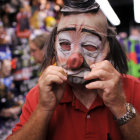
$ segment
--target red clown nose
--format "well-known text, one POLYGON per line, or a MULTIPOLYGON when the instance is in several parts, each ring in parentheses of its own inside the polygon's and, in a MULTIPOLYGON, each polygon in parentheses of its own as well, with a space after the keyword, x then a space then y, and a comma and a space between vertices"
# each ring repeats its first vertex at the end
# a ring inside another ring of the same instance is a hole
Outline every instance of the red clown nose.
POLYGON ((78 69, 83 63, 83 56, 81 54, 77 53, 73 53, 73 54, 69 56, 67 63, 67 67, 70 69, 78 69))

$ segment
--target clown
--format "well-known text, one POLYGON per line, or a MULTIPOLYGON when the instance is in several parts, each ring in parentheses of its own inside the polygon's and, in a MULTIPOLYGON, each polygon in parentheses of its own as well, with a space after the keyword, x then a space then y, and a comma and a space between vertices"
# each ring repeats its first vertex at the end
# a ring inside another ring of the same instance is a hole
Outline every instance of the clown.
MULTIPOLYGON (((68 16, 62 16, 62 17, 59 24, 58 23, 56 42, 55 41, 56 50, 57 64, 67 70, 67 74, 69 75, 69 80, 73 80, 70 82, 79 83, 84 83, 85 81, 80 78, 87 74, 87 72, 90 72, 90 65, 91 65, 97 62, 104 60, 109 52, 108 43, 106 39, 107 33, 107 21, 102 12, 100 10, 99 14, 95 14, 95 16, 92 16, 94 15, 90 13, 86 13, 76 14, 68 16), (72 78, 73 75, 76 78, 72 78)), ((92 10, 98 10, 98 5, 97 7, 93 7, 96 9, 89 9, 92 10)), ((67 12, 69 13, 65 8, 63 13, 67 12)), ((74 9, 73 11, 72 9, 70 13, 74 13, 74 9)))
POLYGON ((45 58, 43 65, 43 70, 38 82, 38 85, 31 90, 27 96, 20 120, 20 121, 13 130, 13 136, 9 137, 9 140, 20 139, 25 139, 36 140, 40 139, 53 140, 111 140, 120 140, 124 139, 128 140, 140 139, 140 118, 139 114, 140 110, 139 100, 140 82, 134 78, 126 75, 128 69, 126 56, 116 38, 116 34, 114 28, 110 26, 105 16, 97 3, 93 0, 89 0, 73 1, 68 0, 64 2, 64 6, 61 10, 62 14, 60 21, 52 32, 46 51, 45 58), (51 65, 55 58, 56 65, 51 65), (25 138, 21 137, 24 135, 25 138))

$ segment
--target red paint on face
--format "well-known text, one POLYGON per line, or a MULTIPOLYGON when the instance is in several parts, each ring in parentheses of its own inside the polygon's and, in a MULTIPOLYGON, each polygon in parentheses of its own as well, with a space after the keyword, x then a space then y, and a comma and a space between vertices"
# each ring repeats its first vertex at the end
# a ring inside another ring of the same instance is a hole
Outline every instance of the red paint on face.
POLYGON ((67 67, 70 69, 78 69, 83 63, 83 56, 81 54, 77 53, 73 53, 73 54, 69 56, 67 63, 67 67))

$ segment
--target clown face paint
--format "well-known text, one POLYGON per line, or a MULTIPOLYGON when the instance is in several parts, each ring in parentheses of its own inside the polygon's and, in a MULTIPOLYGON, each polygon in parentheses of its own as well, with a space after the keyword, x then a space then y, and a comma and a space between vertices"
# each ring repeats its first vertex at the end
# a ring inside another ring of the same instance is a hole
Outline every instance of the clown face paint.
MULTIPOLYGON (((68 76, 72 76, 82 78, 83 80, 84 75, 86 75, 90 70, 89 66, 97 62, 104 60, 108 52, 108 46, 104 45, 106 44, 106 38, 102 35, 105 34, 105 30, 102 26, 101 29, 98 23, 98 26, 94 26, 97 24, 95 19, 93 15, 91 14, 79 14, 77 15, 72 15, 64 17, 62 17, 58 26, 58 34, 56 38, 55 47, 56 51, 57 65, 61 66, 67 70, 68 76)), ((73 83, 81 83, 79 80, 75 82, 73 83)))

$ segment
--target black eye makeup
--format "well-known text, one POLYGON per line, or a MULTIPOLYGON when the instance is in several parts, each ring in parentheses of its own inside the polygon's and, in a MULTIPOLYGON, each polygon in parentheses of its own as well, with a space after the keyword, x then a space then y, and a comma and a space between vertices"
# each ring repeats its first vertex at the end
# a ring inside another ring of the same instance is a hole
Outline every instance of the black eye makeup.
POLYGON ((60 39, 59 41, 59 45, 60 45, 62 50, 66 51, 70 51, 71 49, 71 44, 69 40, 64 39, 60 39))
POLYGON ((87 51, 94 52, 98 49, 97 48, 95 45, 89 44, 81 44, 82 48, 86 49, 87 51))

